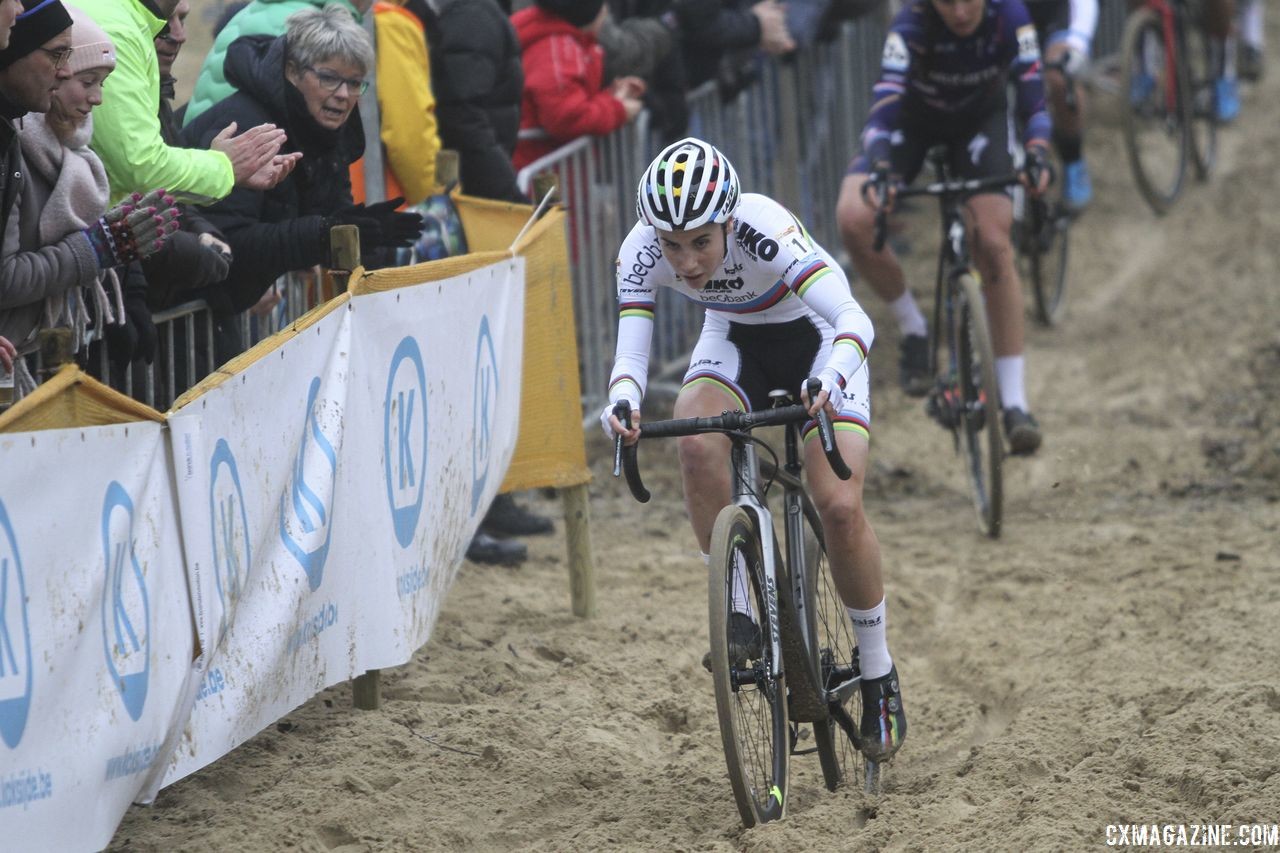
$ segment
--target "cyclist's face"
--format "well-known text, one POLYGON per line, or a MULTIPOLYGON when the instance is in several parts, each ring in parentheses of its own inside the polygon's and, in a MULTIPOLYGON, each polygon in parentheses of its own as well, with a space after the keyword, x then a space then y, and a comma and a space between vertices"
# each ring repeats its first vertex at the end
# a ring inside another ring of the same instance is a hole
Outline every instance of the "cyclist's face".
POLYGON ((725 251, 725 226, 714 223, 707 223, 694 229, 675 232, 658 230, 658 234, 663 255, 683 282, 696 289, 700 289, 706 285, 724 257, 725 251))
POLYGON ((932 0, 934 8, 942 18, 944 23, 955 35, 963 37, 970 35, 976 30, 982 19, 985 6, 985 0, 932 0))

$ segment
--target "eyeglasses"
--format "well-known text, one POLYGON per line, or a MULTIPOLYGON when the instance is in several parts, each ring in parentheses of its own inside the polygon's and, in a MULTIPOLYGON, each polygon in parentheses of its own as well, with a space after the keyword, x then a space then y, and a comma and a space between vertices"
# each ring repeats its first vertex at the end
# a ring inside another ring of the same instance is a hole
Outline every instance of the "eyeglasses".
POLYGON ((63 48, 52 49, 41 47, 39 49, 46 53, 53 61, 55 70, 63 68, 68 62, 74 51, 74 47, 68 46, 63 48))
POLYGON ((336 92, 344 83, 352 91, 362 95, 366 92, 369 86, 369 81, 357 78, 346 78, 326 69, 318 69, 306 65, 305 70, 311 72, 316 78, 322 89, 331 92, 336 92))

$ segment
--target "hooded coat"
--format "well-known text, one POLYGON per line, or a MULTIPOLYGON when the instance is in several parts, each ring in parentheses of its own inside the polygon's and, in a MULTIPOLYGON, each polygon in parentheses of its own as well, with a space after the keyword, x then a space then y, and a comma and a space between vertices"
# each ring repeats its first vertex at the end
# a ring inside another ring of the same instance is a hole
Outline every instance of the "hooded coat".
POLYGON ((239 187, 221 201, 203 208, 207 219, 225 235, 234 257, 227 279, 207 296, 217 313, 224 316, 249 309, 281 274, 326 262, 329 256, 328 217, 352 204, 349 166, 363 155, 364 137, 357 106, 339 129, 331 132, 318 125, 308 112, 300 92, 285 79, 285 37, 257 36, 242 37, 229 47, 225 66, 228 79, 237 90, 182 129, 183 142, 195 146, 206 146, 219 130, 234 120, 242 128, 270 122, 286 130, 289 139, 281 153, 300 151, 303 155, 292 173, 270 190, 262 191, 239 187))
POLYGON ((604 55, 594 36, 538 6, 530 6, 516 13, 512 18, 521 46, 525 80, 522 104, 520 138, 513 160, 517 170, 575 138, 586 135, 605 136, 625 124, 628 118, 621 102, 602 87, 604 55))
MULTIPOLYGON (((360 21, 361 15, 349 0, 253 0, 247 6, 235 15, 217 35, 200 69, 191 98, 184 115, 184 123, 189 124, 217 103, 233 94, 236 87, 226 74, 225 63, 230 46, 241 37, 251 35, 281 36, 286 32, 288 16, 309 8, 320 8, 333 2, 348 9, 356 20, 360 21)), ((242 131, 249 128, 241 126, 242 131)))

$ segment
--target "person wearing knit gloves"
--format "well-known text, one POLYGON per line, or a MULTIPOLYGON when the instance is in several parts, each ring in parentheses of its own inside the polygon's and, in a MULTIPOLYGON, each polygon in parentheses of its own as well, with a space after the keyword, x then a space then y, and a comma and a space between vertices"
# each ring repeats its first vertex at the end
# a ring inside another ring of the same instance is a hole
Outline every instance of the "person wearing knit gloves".
POLYGON ((643 107, 644 81, 637 77, 622 77, 606 86, 603 77, 604 54, 596 39, 608 12, 603 0, 537 0, 536 4, 511 16, 521 47, 525 81, 521 112, 520 137, 512 160, 518 170, 573 139, 585 135, 606 136, 634 118, 643 107))
MULTIPOLYGON (((114 50, 107 36, 80 12, 75 27, 70 11, 59 2, 43 2, 18 18, 7 49, 0 51, 0 95, 13 113, 24 114, 17 173, 22 175, 7 221, 0 277, 0 328, 23 355, 34 351, 39 329, 64 325, 78 331, 73 340, 79 343, 88 320, 87 301, 107 330, 130 322, 118 286, 110 285, 110 297, 101 285, 105 272, 156 251, 176 227, 177 213, 171 196, 161 190, 131 197, 123 204, 107 210, 109 189, 103 164, 87 146, 92 133, 91 110, 101 102, 101 86, 114 67, 114 50)), ((32 389, 33 383, 20 359, 15 387, 18 397, 32 389)))

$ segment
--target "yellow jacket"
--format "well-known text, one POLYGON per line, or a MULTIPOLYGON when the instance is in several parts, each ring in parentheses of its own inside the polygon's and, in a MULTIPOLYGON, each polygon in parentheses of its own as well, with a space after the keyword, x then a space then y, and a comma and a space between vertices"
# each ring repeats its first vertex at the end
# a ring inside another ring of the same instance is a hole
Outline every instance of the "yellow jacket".
MULTIPOLYGON (((431 90, 430 69, 424 30, 421 21, 411 12, 391 2, 378 2, 373 6, 377 52, 376 79, 388 197, 404 196, 408 205, 416 204, 439 191, 435 174, 436 158, 441 146, 435 116, 435 100, 431 90)), ((357 202, 364 200, 363 160, 352 166, 353 194, 357 202)))

